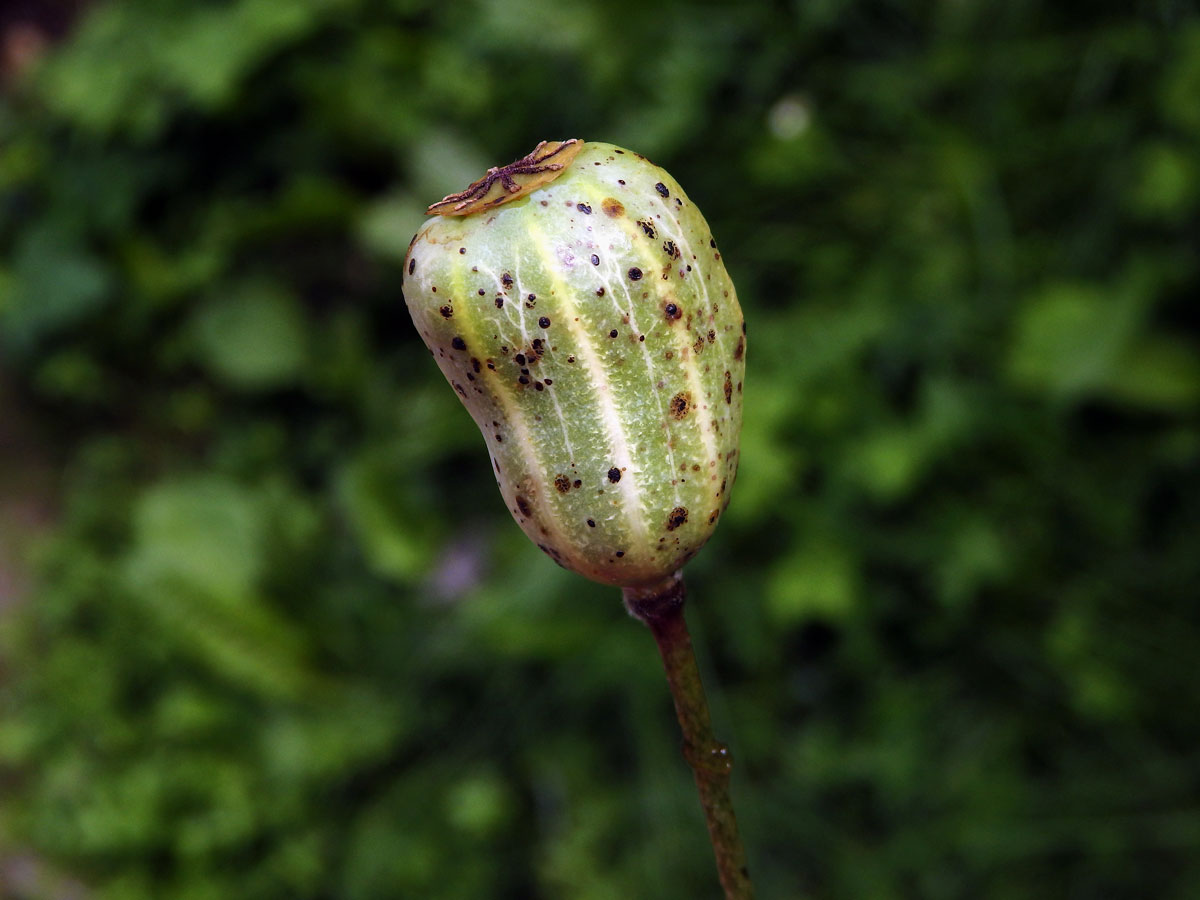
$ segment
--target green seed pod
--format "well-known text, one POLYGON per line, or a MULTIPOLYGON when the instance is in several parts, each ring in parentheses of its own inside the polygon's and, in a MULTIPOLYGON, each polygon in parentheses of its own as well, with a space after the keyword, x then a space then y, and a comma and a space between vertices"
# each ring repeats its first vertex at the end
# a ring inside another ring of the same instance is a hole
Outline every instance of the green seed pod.
POLYGON ((536 544, 559 563, 597 582, 629 587, 656 584, 676 572, 709 538, 727 502, 737 469, 746 330, 737 298, 706 220, 672 177, 644 157, 608 144, 568 141, 539 144, 534 152, 429 208, 433 218, 414 236, 405 264, 404 295, 413 320, 441 370, 474 418, 489 448, 501 492, 516 521, 536 544))

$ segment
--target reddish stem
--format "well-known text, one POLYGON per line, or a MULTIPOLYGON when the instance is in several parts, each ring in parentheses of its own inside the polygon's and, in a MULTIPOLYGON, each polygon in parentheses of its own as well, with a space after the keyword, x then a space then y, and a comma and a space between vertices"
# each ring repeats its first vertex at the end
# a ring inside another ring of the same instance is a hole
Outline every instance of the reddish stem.
POLYGON ((720 879, 727 900, 753 900, 753 889, 730 795, 730 779, 733 761, 728 747, 714 738, 710 715, 684 614, 686 592, 680 572, 651 589, 626 588, 622 593, 629 613, 649 626, 659 648, 683 736, 683 753, 692 769, 706 818, 720 879))

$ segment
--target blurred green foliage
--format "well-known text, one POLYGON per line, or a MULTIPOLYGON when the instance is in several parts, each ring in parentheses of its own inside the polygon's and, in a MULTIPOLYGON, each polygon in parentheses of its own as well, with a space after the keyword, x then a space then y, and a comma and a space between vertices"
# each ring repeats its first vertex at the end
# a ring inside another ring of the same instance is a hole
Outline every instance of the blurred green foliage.
MULTIPOLYGON (((716 891, 709 850, 650 637, 623 615, 617 594, 558 571, 508 521, 477 434, 409 327, 398 268, 425 205, 546 138, 584 137, 632 146, 669 168, 706 212, 741 294, 751 334, 741 477, 717 537, 690 568, 693 622, 719 726, 740 761, 734 785, 761 895, 772 898, 1193 898, 1200 895, 1200 624, 1195 616, 1200 576, 1200 21, 1193 3, 910 2, 681 3, 377 0, 135 0, 95 3, 62 44, 0 97, 0 359, 12 399, 57 478, 55 531, 36 547, 37 589, 4 619, 0 663, 0 851, 35 854, 110 900, 709 897, 716 891)), ((30 883, 5 896, 51 897, 30 883)))

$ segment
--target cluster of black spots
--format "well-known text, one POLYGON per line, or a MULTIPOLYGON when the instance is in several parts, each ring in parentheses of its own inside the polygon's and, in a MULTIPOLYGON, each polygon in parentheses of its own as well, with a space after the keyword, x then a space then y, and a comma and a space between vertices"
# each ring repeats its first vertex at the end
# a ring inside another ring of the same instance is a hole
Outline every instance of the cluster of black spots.
POLYGON ((598 255, 594 254, 590 257, 591 263, 595 266, 599 266, 600 262, 598 255))
POLYGON ((545 316, 541 316, 538 321, 540 327, 544 329, 549 328, 551 324, 551 322, 549 318, 545 316))
POLYGON ((635 281, 640 280, 643 276, 641 269, 637 267, 632 267, 628 270, 627 274, 630 280, 635 281))
POLYGON ((554 482, 556 489, 561 493, 566 494, 571 488, 571 482, 565 475, 560 474, 555 477, 554 482))
POLYGON ((689 392, 681 391, 672 398, 669 404, 671 414, 675 419, 680 420, 686 417, 691 408, 691 396, 689 392))
POLYGON ((439 311, 443 318, 450 319, 453 315, 453 310, 452 306, 448 305, 441 306, 439 311))
POLYGON ((506 289, 511 288, 514 282, 512 277, 510 273, 505 272, 501 277, 501 281, 503 285, 506 289))
POLYGON ((451 345, 456 349, 462 351, 466 351, 466 344, 462 337, 456 336, 451 339, 451 345))
POLYGON ((528 309, 532 309, 536 304, 536 294, 531 293, 526 297, 525 307, 528 309))
POLYGON ((707 334, 707 339, 710 344, 714 343, 716 338, 715 330, 710 329, 707 334))
POLYGON ((731 374, 729 370, 726 370, 724 374, 724 383, 723 387, 724 391, 724 396, 727 404, 731 404, 732 393, 733 389, 732 384, 731 374))
POLYGON ((647 220, 638 220, 636 224, 637 224, 648 238, 653 239, 656 237, 656 232, 652 223, 647 220))
POLYGON ((621 479, 621 471, 617 467, 613 467, 608 470, 607 474, 608 480, 612 483, 618 483, 621 479))
POLYGON ((663 245, 663 249, 669 259, 678 259, 681 255, 681 254, 674 242, 668 239, 663 245))
POLYGON ((576 204, 578 211, 584 214, 590 215, 592 211, 591 206, 581 202, 576 204))
POLYGON ((669 197, 669 191, 665 185, 661 182, 659 182, 655 184, 656 191, 664 198, 669 197))
POLYGON ((668 531, 673 531, 687 522, 688 518, 688 510, 684 507, 676 507, 669 515, 667 520, 666 527, 668 531))

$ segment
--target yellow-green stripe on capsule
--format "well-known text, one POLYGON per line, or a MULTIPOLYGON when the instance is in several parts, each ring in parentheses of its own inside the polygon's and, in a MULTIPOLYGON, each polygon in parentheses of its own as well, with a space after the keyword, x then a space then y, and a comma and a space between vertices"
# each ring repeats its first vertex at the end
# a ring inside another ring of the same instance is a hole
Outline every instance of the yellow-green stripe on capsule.
POLYGON ((598 582, 622 586, 652 585, 675 573, 708 539, 728 501, 737 468, 746 331, 737 297, 707 223, 673 178, 639 154, 602 143, 567 141, 540 144, 532 153, 429 208, 433 216, 413 239, 405 264, 404 294, 413 320, 437 363, 473 417, 488 444, 500 489, 515 519, 535 543, 560 564, 598 582))

